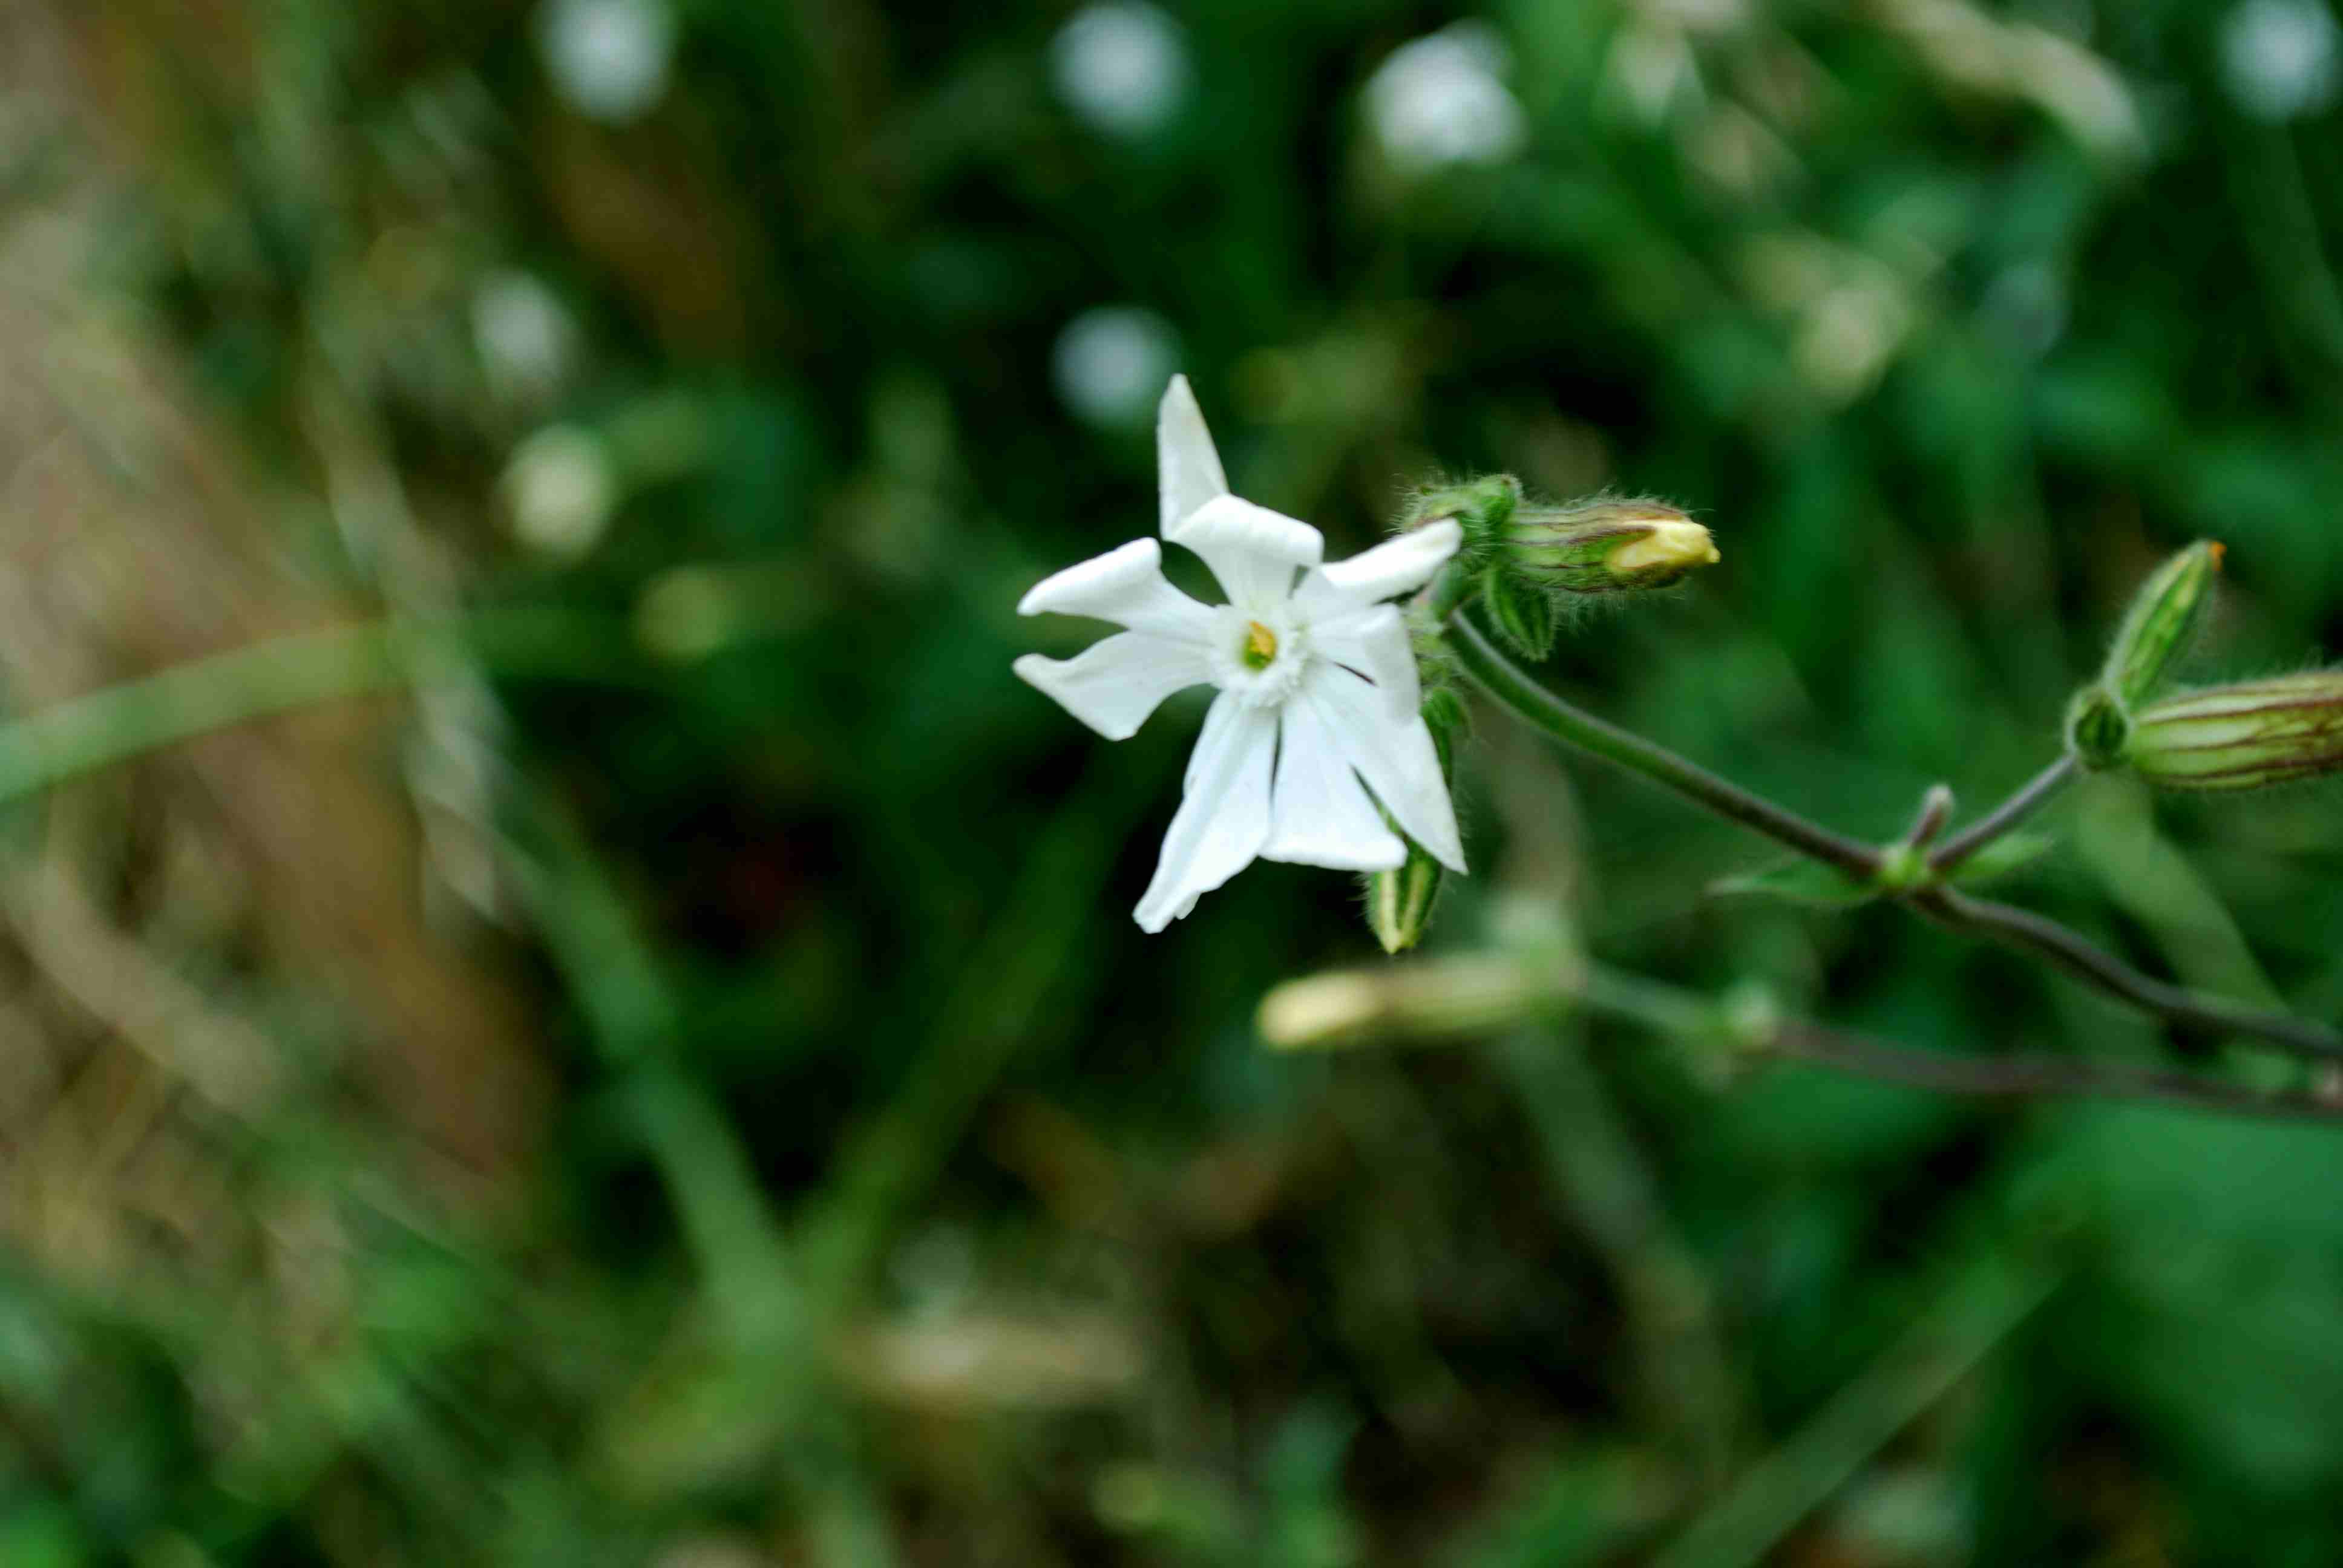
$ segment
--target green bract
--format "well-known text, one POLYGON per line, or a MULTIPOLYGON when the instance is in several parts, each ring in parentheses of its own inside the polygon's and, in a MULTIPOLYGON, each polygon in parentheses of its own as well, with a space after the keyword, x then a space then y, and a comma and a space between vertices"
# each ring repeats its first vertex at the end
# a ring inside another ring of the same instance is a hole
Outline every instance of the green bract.
POLYGON ((1533 661, 1542 661, 1552 653, 1559 632, 1559 616, 1553 594, 1513 577, 1501 560, 1486 572, 1483 596, 1492 625, 1516 654, 1533 661))

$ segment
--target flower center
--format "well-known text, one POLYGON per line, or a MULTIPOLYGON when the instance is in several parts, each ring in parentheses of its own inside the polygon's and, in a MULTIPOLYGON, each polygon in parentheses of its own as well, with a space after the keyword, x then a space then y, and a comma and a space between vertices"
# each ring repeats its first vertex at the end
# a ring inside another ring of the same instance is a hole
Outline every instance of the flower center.
POLYGON ((1210 641, 1213 681, 1248 707, 1274 707, 1282 703, 1297 688, 1312 661, 1309 632, 1285 606, 1229 606, 1216 608, 1217 625, 1210 641))

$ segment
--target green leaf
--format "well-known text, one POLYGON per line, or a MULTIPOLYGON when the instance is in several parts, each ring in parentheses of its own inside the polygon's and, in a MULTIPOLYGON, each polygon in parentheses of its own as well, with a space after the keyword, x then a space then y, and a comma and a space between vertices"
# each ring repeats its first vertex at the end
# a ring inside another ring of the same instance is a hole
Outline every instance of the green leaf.
POLYGON ((1710 897, 1759 896, 1809 907, 1838 909, 1851 908, 1874 901, 1885 895, 1882 888, 1857 881, 1835 868, 1799 859, 1758 871, 1719 879, 1707 889, 1710 897))
POLYGON ((2022 831, 2008 833, 1983 846, 1956 868, 1949 880, 1960 888, 1988 885, 2022 869, 2047 852, 2057 842, 2052 835, 2022 831))

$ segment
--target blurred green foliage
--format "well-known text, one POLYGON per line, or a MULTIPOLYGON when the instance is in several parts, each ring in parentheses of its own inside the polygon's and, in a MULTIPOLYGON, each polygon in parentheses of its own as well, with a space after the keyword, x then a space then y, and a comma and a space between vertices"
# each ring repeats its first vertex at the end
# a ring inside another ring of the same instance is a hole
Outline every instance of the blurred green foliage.
MULTIPOLYGON (((1373 951, 1344 879, 1262 864, 1156 940, 1127 920, 1174 802, 1193 703, 1110 749, 1009 675, 1014 655, 1081 637, 1011 613, 1032 580, 1152 528, 1151 402, 1171 368, 1193 378, 1241 493, 1318 523, 1346 555, 1428 474, 1509 471, 1554 498, 1614 486, 1675 499, 1715 529, 1725 558, 1681 594, 1570 628, 1546 673, 1607 713, 1850 831, 1891 835, 1936 779, 1982 805, 2033 772, 2138 577, 2196 536, 2231 547, 2205 668, 2268 672, 2343 645, 2343 311, 2329 263, 2343 193, 2329 85, 2282 116, 2250 94, 2228 5, 1675 0, 1498 5, 1456 43, 1511 95, 1464 146, 1423 139, 1389 61, 1453 16, 1387 0, 1010 7, 313 0, 201 7, 125 0, 57 14, 120 181, 87 286, 136 303, 278 503, 269 527, 307 571, 393 615, 558 614, 626 679, 496 674, 494 847, 549 1092, 511 1205, 475 1213, 417 1194, 391 1126, 319 1064, 280 1120, 215 1132, 236 1202, 294 1195, 331 1220, 314 1278, 187 1282, 170 1264, 96 1280, 28 1250, 0 1274, 0 1559, 12 1563, 789 1563, 1548 1565, 1668 1562, 2333 1562, 2343 1553, 2343 1140, 2158 1111, 2060 1105, 1990 1111, 1798 1070, 1708 1089, 1634 1032, 1586 1026, 1437 1054, 1267 1057, 1250 1020, 1271 983, 1373 951), (614 31, 565 67, 563 26, 614 31), (332 1329, 287 1337, 280 1295, 332 1329)), ((1703 897, 1764 849, 1629 780, 1562 764, 1485 724, 1459 767, 1477 877, 1449 893, 1437 941, 1474 941, 1503 890, 1555 906, 1605 960, 1714 990, 1754 978, 1796 1008, 1941 1050, 2197 1051, 2022 963, 1897 919, 1703 897)), ((2151 969, 2332 1018, 2343 1005, 2343 826, 2327 792, 2149 810, 2119 781, 2090 781, 2026 893, 2151 969)), ((2298 50, 2336 49, 2306 0, 2298 50)))

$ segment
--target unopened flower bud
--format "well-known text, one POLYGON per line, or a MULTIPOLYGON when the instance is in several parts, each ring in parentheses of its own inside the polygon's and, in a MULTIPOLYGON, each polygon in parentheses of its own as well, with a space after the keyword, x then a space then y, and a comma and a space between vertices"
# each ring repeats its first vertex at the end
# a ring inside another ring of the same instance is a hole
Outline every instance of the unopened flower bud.
POLYGON ((2131 727, 2122 708, 2103 685, 2094 685, 2078 691, 2069 708, 2065 728, 2069 749, 2083 766, 2093 770, 2103 770, 2121 766, 2131 727))
POLYGON ((2157 786, 2175 789, 2219 790, 2251 789, 2343 771, 2343 669, 2330 669, 2179 693, 2137 711, 2123 757, 2142 778, 2157 786))
POLYGON ((1511 572, 1501 559, 1485 572, 1483 595, 1491 625, 1515 653, 1533 662, 1544 660, 1552 653, 1559 632, 1559 613, 1552 592, 1511 572))
POLYGON ((1267 994, 1256 1018, 1262 1041, 1272 1049, 1291 1050, 1382 1041, 1403 1041, 1479 1034, 1552 1013, 1568 1003, 1572 976, 1552 964, 1526 964, 1515 956, 1499 953, 1465 955, 1373 970, 1336 971, 1284 982, 1267 994))
POLYGON ((2168 559, 2141 586, 2131 604, 2109 653, 2102 680, 2126 708, 2152 699, 2167 676, 2188 650, 2208 613, 2224 548, 2218 542, 2198 541, 2168 559))
POLYGON ((1654 500, 1604 498, 1566 508, 1518 508, 1503 535, 1503 565, 1532 583, 1575 593, 1594 594, 1656 588, 1670 585, 1695 568, 1721 558, 1709 530, 1676 508, 1654 500))
POLYGON ((1419 847, 1409 842, 1407 860, 1397 869, 1370 873, 1366 879, 1368 924, 1386 953, 1395 954, 1414 947, 1428 929, 1440 893, 1444 868, 1419 847))

